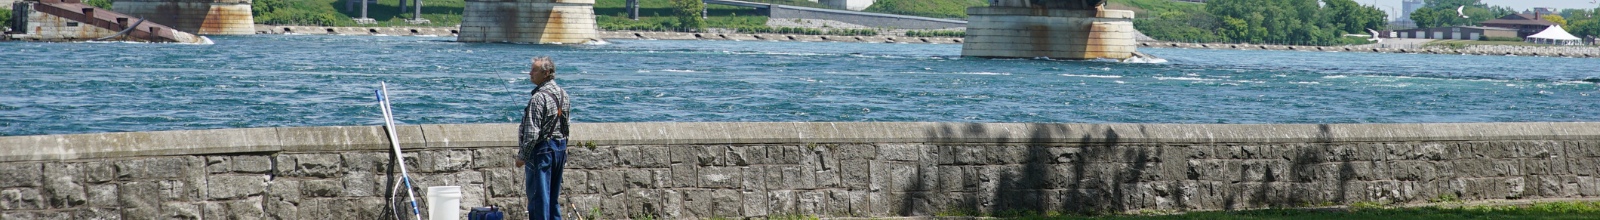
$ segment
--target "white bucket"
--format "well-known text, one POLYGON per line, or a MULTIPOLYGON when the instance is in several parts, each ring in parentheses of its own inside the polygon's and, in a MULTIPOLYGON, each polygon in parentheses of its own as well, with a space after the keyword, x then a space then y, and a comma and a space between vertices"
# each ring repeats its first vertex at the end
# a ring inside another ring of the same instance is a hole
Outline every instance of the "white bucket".
POLYGON ((428 199, 427 205, 429 212, 428 219, 433 220, 457 220, 461 219, 460 202, 463 197, 459 186, 435 186, 428 187, 426 195, 428 199))

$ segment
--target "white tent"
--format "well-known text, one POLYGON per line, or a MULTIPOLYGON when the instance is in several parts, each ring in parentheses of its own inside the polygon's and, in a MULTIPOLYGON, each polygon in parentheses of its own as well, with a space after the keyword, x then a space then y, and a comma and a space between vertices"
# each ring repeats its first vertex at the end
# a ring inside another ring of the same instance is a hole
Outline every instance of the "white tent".
POLYGON ((1581 39, 1570 34, 1558 25, 1553 25, 1536 34, 1528 36, 1526 40, 1530 42, 1542 44, 1571 45, 1580 45, 1581 39))

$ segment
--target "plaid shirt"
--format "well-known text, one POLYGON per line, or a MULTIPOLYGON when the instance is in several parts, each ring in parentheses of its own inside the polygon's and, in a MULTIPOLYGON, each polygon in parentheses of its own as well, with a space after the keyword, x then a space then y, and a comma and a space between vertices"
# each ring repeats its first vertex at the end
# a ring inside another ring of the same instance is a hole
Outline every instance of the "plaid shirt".
POLYGON ((522 120, 519 127, 519 148, 518 159, 531 162, 533 157, 539 154, 548 153, 551 149, 541 149, 539 144, 550 140, 563 140, 567 138, 569 126, 569 114, 570 104, 567 92, 561 88, 553 80, 537 87, 531 92, 532 96, 524 110, 522 120))

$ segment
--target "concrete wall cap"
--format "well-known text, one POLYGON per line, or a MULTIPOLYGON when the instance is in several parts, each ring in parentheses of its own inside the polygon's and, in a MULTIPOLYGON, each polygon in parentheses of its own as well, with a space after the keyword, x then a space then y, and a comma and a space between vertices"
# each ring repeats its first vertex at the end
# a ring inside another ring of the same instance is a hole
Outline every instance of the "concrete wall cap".
MULTIPOLYGON (((1600 140, 1600 123, 1586 122, 1446 123, 1410 124, 1084 124, 908 122, 698 122, 690 123, 642 122, 638 123, 579 123, 573 125, 571 137, 574 144, 625 145, 764 144, 829 143, 924 143, 990 145, 1045 144, 1184 143, 1297 143, 1556 140, 1600 140)), ((217 154, 261 152, 385 151, 390 149, 387 133, 381 126, 332 126, 136 132, 0 137, 0 162, 65 160, 151 156, 217 154)), ((498 147, 517 146, 516 124, 427 124, 397 126, 401 146, 406 149, 498 147)))

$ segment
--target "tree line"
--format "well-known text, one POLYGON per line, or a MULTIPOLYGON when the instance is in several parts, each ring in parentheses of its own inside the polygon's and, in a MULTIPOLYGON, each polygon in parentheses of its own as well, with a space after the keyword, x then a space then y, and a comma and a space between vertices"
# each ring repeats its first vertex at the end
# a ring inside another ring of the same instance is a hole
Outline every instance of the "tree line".
POLYGON ((1363 6, 1352 0, 1212 0, 1205 3, 1204 11, 1164 11, 1152 18, 1136 20, 1135 24, 1137 28, 1153 38, 1161 40, 1193 42, 1228 42, 1270 44, 1324 45, 1356 44, 1367 43, 1362 37, 1342 37, 1347 34, 1366 34, 1368 29, 1382 29, 1386 26, 1387 14, 1373 6, 1363 6))

